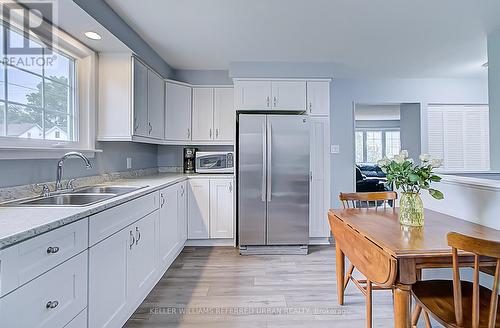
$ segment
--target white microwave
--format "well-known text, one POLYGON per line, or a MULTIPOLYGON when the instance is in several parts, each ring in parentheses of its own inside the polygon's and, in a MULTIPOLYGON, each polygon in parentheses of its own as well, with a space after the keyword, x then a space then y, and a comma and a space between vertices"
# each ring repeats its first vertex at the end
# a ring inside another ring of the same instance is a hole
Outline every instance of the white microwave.
POLYGON ((234 152, 196 152, 195 171, 198 173, 234 173, 234 152))

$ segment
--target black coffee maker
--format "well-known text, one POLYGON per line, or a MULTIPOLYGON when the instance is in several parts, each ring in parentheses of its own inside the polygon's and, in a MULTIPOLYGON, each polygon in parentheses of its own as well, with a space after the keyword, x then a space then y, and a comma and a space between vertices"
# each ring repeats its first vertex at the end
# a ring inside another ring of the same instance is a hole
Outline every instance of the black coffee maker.
POLYGON ((197 149, 198 148, 184 148, 184 173, 194 173, 195 171, 195 157, 197 149))

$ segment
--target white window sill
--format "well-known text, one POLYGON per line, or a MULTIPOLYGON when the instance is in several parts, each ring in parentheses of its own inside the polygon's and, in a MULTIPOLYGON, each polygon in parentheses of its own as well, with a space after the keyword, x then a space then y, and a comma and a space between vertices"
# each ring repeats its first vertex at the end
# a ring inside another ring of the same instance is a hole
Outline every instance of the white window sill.
POLYGON ((41 148, 27 147, 0 147, 0 159, 8 159, 12 160, 19 159, 55 159, 59 158, 68 152, 73 151, 81 152, 85 155, 90 158, 94 157, 96 153, 103 152, 99 149, 89 149, 67 148, 47 148, 39 147, 41 148))

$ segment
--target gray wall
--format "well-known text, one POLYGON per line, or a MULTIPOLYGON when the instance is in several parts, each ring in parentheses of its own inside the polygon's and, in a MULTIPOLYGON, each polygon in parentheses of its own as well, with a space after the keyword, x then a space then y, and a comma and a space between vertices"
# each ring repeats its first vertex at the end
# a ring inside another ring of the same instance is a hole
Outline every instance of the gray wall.
MULTIPOLYGON (((87 171, 80 159, 68 159, 64 166, 63 177, 79 177, 119 171, 126 171, 126 157, 132 157, 132 169, 152 168, 157 166, 157 146, 153 145, 124 142, 103 142, 97 144, 97 148, 103 150, 102 154, 97 152, 95 156, 91 161, 93 168, 87 171)), ((55 181, 55 176, 57 159, 34 159, 30 160, 0 160, 0 187, 4 187, 51 181, 55 181)))
POLYGON ((489 86, 489 98, 490 120, 490 169, 494 171, 500 171, 500 130, 497 125, 500 121, 500 29, 488 35, 488 64, 489 86))
POLYGON ((145 41, 103 0, 72 0, 104 27, 119 39, 126 45, 145 62, 164 77, 167 78, 173 76, 172 68, 145 41))
POLYGON ((229 77, 229 71, 225 70, 174 70, 172 78, 176 80, 192 84, 199 85, 232 85, 233 83, 232 78, 229 77))
POLYGON ((417 161, 420 154, 422 153, 421 148, 421 104, 417 103, 415 104, 401 104, 400 109, 400 131, 401 145, 402 149, 408 149, 409 157, 417 161))
MULTIPOLYGON (((424 130, 426 129, 426 112, 428 103, 488 103, 488 80, 472 79, 341 79, 333 79, 331 86, 331 107, 330 111, 331 127, 331 143, 340 145, 340 153, 331 155, 331 193, 332 201, 331 206, 336 207, 340 206, 336 196, 342 191, 354 191, 354 103, 374 104, 395 103, 406 103, 421 104, 422 115, 421 124, 424 130)), ((298 77, 313 78, 335 77, 337 66, 333 64, 318 64, 304 63, 300 64, 286 63, 232 63, 230 67, 230 77, 296 78, 298 77)), ((425 136, 421 136, 421 147, 424 152, 428 148, 425 136)))

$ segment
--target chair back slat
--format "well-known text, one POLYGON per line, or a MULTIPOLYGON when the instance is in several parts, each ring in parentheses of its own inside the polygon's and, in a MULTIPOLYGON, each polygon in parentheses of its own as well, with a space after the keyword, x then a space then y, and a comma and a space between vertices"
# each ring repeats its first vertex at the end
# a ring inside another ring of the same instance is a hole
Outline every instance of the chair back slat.
POLYGON ((388 206, 392 206, 394 209, 394 203, 390 204, 390 201, 394 202, 397 198, 397 193, 392 191, 386 192, 371 192, 349 193, 340 193, 339 198, 342 204, 344 209, 353 208, 373 208, 377 210, 382 207, 386 210, 388 206))
POLYGON ((480 260, 480 256, 492 257, 496 259, 496 266, 492 293, 490 303, 490 311, 488 317, 488 328, 495 328, 497 311, 500 273, 500 242, 496 241, 486 240, 454 232, 450 232, 447 236, 448 245, 452 247, 453 265, 454 306, 457 325, 462 327, 463 323, 462 302, 460 283, 460 277, 457 250, 463 250, 474 254, 473 292, 472 297, 472 328, 479 328, 480 314, 480 286, 479 282, 480 260))

